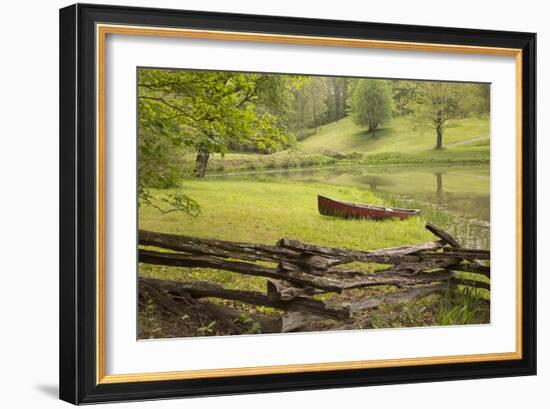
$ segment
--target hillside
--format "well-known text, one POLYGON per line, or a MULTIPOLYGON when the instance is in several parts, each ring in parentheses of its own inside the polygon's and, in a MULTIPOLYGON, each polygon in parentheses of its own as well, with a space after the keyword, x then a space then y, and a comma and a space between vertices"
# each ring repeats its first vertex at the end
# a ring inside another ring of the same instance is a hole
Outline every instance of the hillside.
POLYGON ((389 124, 377 131, 374 136, 355 124, 349 116, 338 121, 319 127, 319 131, 299 142, 296 148, 265 155, 252 153, 231 152, 224 155, 212 154, 209 165, 212 172, 269 170, 332 165, 340 163, 360 162, 364 164, 383 165, 408 164, 486 164, 489 160, 490 138, 490 119, 471 118, 455 121, 446 129, 443 139, 444 149, 435 150, 435 131, 426 130, 414 130, 407 118, 395 118, 389 124))
MULTIPOLYGON (((300 148, 304 151, 310 153, 320 153, 328 150, 343 153, 359 152, 365 154, 385 153, 389 152, 404 154, 422 155, 432 151, 435 143, 435 132, 430 130, 413 130, 408 118, 396 118, 377 132, 374 136, 355 124, 349 116, 339 121, 328 124, 320 128, 319 132, 308 137, 300 143, 300 148)), ((459 156, 463 155, 465 151, 480 152, 488 152, 489 142, 490 123, 489 119, 471 118, 452 122, 445 132, 443 139, 445 150, 452 151, 460 151, 459 156), (465 142, 471 139, 475 139, 471 143, 465 142)), ((451 152, 447 152, 446 156, 451 152)))

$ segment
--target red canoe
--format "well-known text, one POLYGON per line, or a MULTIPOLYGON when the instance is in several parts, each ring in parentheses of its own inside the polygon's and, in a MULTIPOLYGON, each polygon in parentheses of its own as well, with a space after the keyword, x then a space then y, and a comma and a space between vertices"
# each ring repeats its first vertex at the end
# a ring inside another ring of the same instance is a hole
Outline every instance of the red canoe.
POLYGON ((405 209, 385 207, 367 204, 358 204, 350 202, 335 200, 324 196, 318 195, 318 207, 319 211, 322 215, 349 218, 366 218, 379 220, 384 219, 399 218, 402 220, 418 214, 421 210, 413 209, 405 209))

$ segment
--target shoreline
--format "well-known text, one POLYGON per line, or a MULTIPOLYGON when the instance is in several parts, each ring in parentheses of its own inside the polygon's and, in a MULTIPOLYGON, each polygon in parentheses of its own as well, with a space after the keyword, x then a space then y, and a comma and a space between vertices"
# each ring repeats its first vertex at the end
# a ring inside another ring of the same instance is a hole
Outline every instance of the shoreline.
POLYGON ((481 167, 490 165, 490 161, 473 160, 475 161, 440 162, 434 161, 412 162, 390 163, 376 163, 360 161, 341 163, 334 163, 325 165, 309 166, 280 167, 259 169, 257 170, 238 169, 226 171, 211 171, 206 173, 205 178, 214 177, 264 174, 287 173, 292 173, 296 172, 322 170, 334 168, 359 167, 372 168, 398 168, 419 167, 434 168, 442 166, 448 167, 477 166, 481 167))

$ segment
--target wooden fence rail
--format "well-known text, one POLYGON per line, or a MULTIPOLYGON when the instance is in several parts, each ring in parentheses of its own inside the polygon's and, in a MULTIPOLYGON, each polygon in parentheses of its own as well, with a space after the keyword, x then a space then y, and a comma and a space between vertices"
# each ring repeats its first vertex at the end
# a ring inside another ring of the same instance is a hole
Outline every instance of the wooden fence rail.
POLYGON ((414 300, 444 291, 451 285, 461 285, 491 290, 486 280, 475 278, 481 276, 490 277, 490 268, 484 261, 490 260, 490 251, 462 248, 457 240, 448 233, 428 223, 427 227, 439 240, 419 244, 369 251, 361 251, 319 246, 285 238, 278 241, 276 245, 241 243, 176 235, 139 230, 139 244, 148 247, 139 249, 139 262, 148 264, 190 268, 209 268, 267 278, 266 292, 227 289, 218 284, 196 281, 185 282, 140 278, 140 286, 146 286, 173 299, 184 294, 196 298, 221 298, 283 310, 282 331, 295 330, 310 318, 349 319, 354 312, 387 304, 397 304, 414 300), (393 286, 399 290, 381 296, 367 297, 352 302, 338 303, 314 299, 315 295, 332 292, 340 293, 346 290, 376 286, 393 286), (380 263, 386 266, 368 274, 356 267, 345 268, 346 263, 380 263), (473 273, 465 278, 458 272, 473 273), (154 246, 164 251, 150 250, 154 246))

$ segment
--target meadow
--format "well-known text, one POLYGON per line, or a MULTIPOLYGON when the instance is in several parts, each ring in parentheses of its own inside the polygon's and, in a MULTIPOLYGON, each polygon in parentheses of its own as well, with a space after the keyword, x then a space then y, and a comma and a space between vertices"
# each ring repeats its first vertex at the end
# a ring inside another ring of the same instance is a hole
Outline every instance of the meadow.
MULTIPOLYGON (((490 248, 490 144, 489 87, 485 84, 465 84, 409 80, 387 80, 250 73, 146 69, 140 71, 139 96, 139 229, 199 238, 274 246, 282 238, 340 249, 366 251, 433 241, 434 237, 424 226, 433 223, 455 236, 463 246, 485 250, 490 248), (355 203, 419 209, 421 214, 404 220, 394 218, 381 221, 321 216, 317 202, 318 195, 355 203)), ((167 313, 165 295, 147 286, 139 289, 139 338, 240 334, 262 332, 264 317, 282 317, 284 308, 274 308, 217 297, 179 299, 186 313, 167 313), (219 320, 219 307, 231 312, 233 319, 219 320)), ((489 292, 485 289, 451 285, 446 293, 430 295, 419 300, 393 305, 385 304, 348 317, 347 325, 354 329, 489 323, 489 292)), ((267 293, 267 278, 204 267, 205 261, 180 267, 139 263, 139 276, 145 278, 221 285, 226 289, 267 293)), ((399 288, 399 284, 323 293, 287 279, 286 284, 298 291, 306 291, 308 300, 338 301, 340 305, 392 293, 399 288)), ((310 317, 302 331, 333 329, 342 324, 310 317)), ((355 274, 367 275, 387 266, 352 262, 355 274)), ((269 259, 265 267, 284 269, 283 260, 269 259)), ((228 263, 240 259, 225 255, 221 258, 228 263)), ((448 283, 470 273, 457 273, 448 283)))
POLYGON ((314 133, 299 142, 293 148, 267 155, 233 152, 222 154, 213 154, 210 160, 211 172, 254 171, 264 169, 283 169, 320 166, 333 166, 337 164, 358 164, 387 165, 391 164, 412 165, 489 164, 490 137, 490 122, 488 117, 468 118, 452 121, 444 133, 444 149, 434 150, 435 140, 434 131, 426 128, 413 129, 410 118, 406 117, 394 118, 382 128, 373 134, 353 122, 352 118, 346 117, 337 121, 316 128, 314 133))
MULTIPOLYGON (((425 200, 411 202, 424 211, 420 216, 401 221, 397 219, 378 221, 363 219, 340 219, 320 215, 317 208, 317 194, 363 203, 403 204, 387 193, 396 192, 411 185, 406 183, 406 177, 397 172, 397 181, 402 180, 403 185, 390 183, 388 192, 375 193, 364 183, 358 183, 352 176, 345 174, 327 178, 332 169, 324 169, 320 176, 294 174, 281 177, 268 174, 234 177, 212 177, 199 180, 190 178, 183 181, 181 188, 201 204, 201 213, 195 217, 179 212, 164 214, 149 206, 141 206, 139 214, 139 229, 241 242, 274 244, 283 237, 326 246, 359 250, 367 250, 413 244, 433 240, 434 236, 423 227, 429 221, 446 227, 461 226, 451 231, 460 234, 471 227, 467 222, 450 216, 448 211, 433 206, 425 200)), ((432 296, 418 302, 405 305, 382 307, 370 313, 367 319, 370 327, 439 325, 484 322, 488 319, 487 294, 483 289, 473 293, 463 288, 464 292, 450 294, 444 297, 432 296), (468 309, 456 310, 456 304, 464 305, 467 300, 468 309)), ((265 291, 267 279, 206 268, 180 268, 140 264, 140 276, 182 281, 197 280, 213 282, 230 289, 265 291)), ((448 182, 449 192, 483 191, 483 179, 478 179, 477 185, 468 185, 461 174, 469 169, 457 169, 457 177, 451 177, 448 182)), ((278 315, 277 311, 266 307, 256 307, 230 302, 231 307, 241 310, 246 318, 258 314, 278 315)), ((159 321, 158 310, 141 315, 143 337, 151 336, 151 325, 159 321)), ((376 290, 354 290, 342 296, 332 295, 339 300, 376 294, 380 291, 394 291, 391 287, 383 287, 376 290)), ((416 168, 417 180, 421 181, 418 192, 428 194, 435 190, 434 182, 416 168)), ((355 267, 367 274, 382 266, 361 264, 355 267)), ((160 204, 164 196, 173 192, 169 190, 157 190, 153 193, 160 204)), ((473 237, 480 238, 480 232, 474 230, 473 237)), ((175 336, 169 332, 162 332, 163 336, 175 336)), ((473 169, 474 173, 482 173, 483 169, 473 169)), ((375 174, 384 170, 374 168, 375 174)), ((215 304, 222 301, 211 299, 215 304)))
MULTIPOLYGON (((373 133, 369 133, 363 128, 357 125, 349 116, 338 121, 322 126, 317 133, 303 140, 301 145, 305 152, 321 152, 325 150, 333 150, 345 153, 356 152, 363 152, 367 154, 387 152, 404 152, 413 153, 429 151, 433 153, 435 144, 434 131, 426 128, 415 129, 409 117, 399 117, 393 118, 379 130, 373 133)), ((451 122, 445 131, 444 142, 446 149, 454 150, 453 144, 482 136, 489 136, 489 122, 487 118, 466 118, 451 122)))

